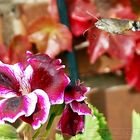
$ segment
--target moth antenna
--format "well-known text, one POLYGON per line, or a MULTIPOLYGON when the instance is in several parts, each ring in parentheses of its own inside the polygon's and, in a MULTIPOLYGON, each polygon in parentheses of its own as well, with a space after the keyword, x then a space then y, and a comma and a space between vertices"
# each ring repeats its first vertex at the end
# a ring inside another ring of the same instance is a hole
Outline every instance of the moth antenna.
MULTIPOLYGON (((86 13, 95 19, 100 20, 99 18, 95 16, 91 13, 88 11, 86 11, 86 13)), ((108 25, 110 24, 106 24, 108 23, 101 21, 107 25, 108 25)))
POLYGON ((92 17, 97 20, 99 20, 99 18, 95 16, 91 13, 88 11, 85 12, 92 17))

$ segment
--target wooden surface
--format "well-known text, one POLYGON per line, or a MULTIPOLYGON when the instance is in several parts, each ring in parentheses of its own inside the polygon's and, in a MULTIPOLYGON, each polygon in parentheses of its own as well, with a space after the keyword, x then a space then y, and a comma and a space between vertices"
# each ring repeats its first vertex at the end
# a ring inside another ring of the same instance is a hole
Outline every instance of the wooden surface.
POLYGON ((132 112, 134 109, 138 112, 140 112, 140 94, 135 92, 136 91, 132 91, 128 90, 124 85, 124 89, 123 87, 116 86, 113 90, 113 88, 109 90, 109 88, 105 90, 98 91, 90 94, 89 99, 90 102, 99 109, 100 112, 104 113, 105 117, 106 116, 108 124, 113 136, 113 140, 130 140, 131 134, 131 125, 132 117, 131 119, 132 112))

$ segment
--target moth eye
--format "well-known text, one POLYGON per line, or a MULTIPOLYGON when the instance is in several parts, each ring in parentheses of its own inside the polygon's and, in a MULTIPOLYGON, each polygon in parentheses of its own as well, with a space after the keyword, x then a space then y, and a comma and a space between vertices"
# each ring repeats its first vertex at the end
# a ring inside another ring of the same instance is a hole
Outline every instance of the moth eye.
POLYGON ((139 28, 139 23, 135 21, 132 23, 132 31, 137 31, 139 28))

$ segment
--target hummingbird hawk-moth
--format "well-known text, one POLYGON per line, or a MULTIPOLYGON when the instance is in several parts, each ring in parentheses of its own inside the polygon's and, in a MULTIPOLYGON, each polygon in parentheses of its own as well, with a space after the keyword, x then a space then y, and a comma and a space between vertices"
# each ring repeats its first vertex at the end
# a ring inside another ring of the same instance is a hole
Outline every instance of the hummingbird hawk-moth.
POLYGON ((112 34, 123 34, 127 31, 139 31, 140 29, 140 21, 136 21, 124 19, 108 18, 103 18, 99 19, 96 23, 95 21, 95 27, 97 27, 97 28, 105 31, 112 34))

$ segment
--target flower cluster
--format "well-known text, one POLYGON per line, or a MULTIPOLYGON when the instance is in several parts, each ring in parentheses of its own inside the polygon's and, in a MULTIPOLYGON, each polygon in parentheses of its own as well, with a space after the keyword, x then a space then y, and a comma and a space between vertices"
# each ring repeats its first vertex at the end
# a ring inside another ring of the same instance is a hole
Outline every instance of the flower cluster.
POLYGON ((45 123, 47 120, 49 114, 50 106, 56 104, 61 104, 63 103, 65 87, 69 84, 70 80, 69 79, 65 74, 63 70, 64 65, 61 65, 61 59, 53 60, 49 57, 47 55, 43 54, 31 55, 33 54, 28 53, 28 58, 26 64, 19 63, 12 65, 5 64, 1 62, 0 65, 0 99, 1 97, 0 104, 0 122, 3 123, 6 121, 13 122, 19 118, 19 117, 26 122, 31 124, 35 130, 36 129, 39 128, 41 124, 45 123))
POLYGON ((62 133, 70 135, 76 135, 78 133, 82 133, 84 130, 84 116, 86 115, 90 115, 91 113, 90 107, 89 109, 88 106, 84 101, 86 92, 87 93, 89 89, 83 85, 78 81, 76 85, 72 86, 73 85, 68 85, 65 90, 65 94, 64 98, 65 100, 66 106, 64 110, 58 125, 58 130, 59 128, 62 132, 62 133))
POLYGON ((0 117, 0 123, 4 123, 6 121, 13 123, 19 118, 24 121, 32 125, 33 128, 36 129, 46 122, 49 115, 51 105, 63 104, 65 100, 66 107, 60 121, 61 130, 65 133, 64 128, 66 124, 68 128, 72 130, 66 133, 73 135, 83 131, 84 125, 84 115, 92 113, 84 102, 85 96, 86 91, 87 93, 87 88, 79 83, 76 86, 72 87, 69 85, 70 81, 69 77, 63 72, 64 65, 61 65, 61 59, 52 60, 48 55, 44 54, 38 54, 34 55, 27 51, 27 58, 26 62, 22 63, 17 63, 13 65, 5 64, 0 62, 0 117), (71 129, 67 121, 70 122, 70 118, 73 123, 73 129, 71 129))

